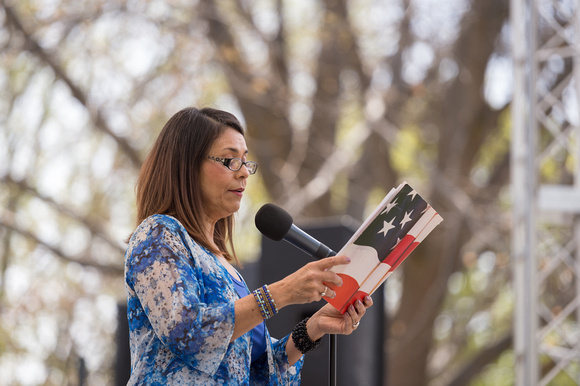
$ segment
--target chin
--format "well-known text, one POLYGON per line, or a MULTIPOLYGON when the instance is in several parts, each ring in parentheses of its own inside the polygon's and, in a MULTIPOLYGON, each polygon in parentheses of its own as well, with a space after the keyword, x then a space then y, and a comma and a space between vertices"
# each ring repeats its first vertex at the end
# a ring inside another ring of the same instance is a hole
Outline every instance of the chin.
POLYGON ((229 216, 233 215, 239 211, 240 207, 239 203, 238 205, 235 205, 228 208, 224 211, 225 215, 224 218, 229 216))

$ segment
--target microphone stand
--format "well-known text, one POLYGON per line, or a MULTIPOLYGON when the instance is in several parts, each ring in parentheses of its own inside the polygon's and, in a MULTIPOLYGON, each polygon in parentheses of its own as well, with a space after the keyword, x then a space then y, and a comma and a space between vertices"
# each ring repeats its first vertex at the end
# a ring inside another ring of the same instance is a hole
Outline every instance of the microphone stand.
MULTIPOLYGON (((282 209, 272 204, 265 204, 256 216, 256 224, 259 230, 268 237, 277 241, 283 239, 312 257, 319 259, 336 255, 337 253, 294 225, 292 217, 282 209), (285 223, 289 221, 289 229, 286 229, 282 237, 278 237, 280 229, 276 229, 276 232, 266 231, 264 227, 272 224, 274 218, 285 223)), ((330 351, 329 360, 329 386, 336 386, 336 371, 337 357, 336 353, 337 347, 337 338, 336 334, 329 334, 329 347, 330 351)))
MULTIPOLYGON (((337 334, 329 334, 329 386, 336 386, 337 378, 337 334)), ((307 234, 303 234, 310 239, 303 239, 300 241, 310 241, 314 244, 313 250, 317 251, 311 256, 317 259, 321 259, 327 257, 335 256, 337 253, 325 245, 320 243, 309 235, 307 234)), ((285 240, 308 254, 311 253, 291 237, 285 237, 285 240)), ((296 227, 293 224, 292 227, 296 227)))
POLYGON ((337 338, 336 334, 329 334, 329 343, 330 353, 329 360, 330 360, 329 367, 329 386, 336 386, 336 365, 337 359, 336 355, 337 343, 337 338))
MULTIPOLYGON (((330 363, 329 364, 329 386, 336 386, 336 380, 337 350, 337 334, 329 334, 329 349, 330 353, 329 358, 330 363)), ((335 256, 336 252, 330 249, 328 256, 335 256)))
MULTIPOLYGON (((301 238, 298 240, 295 233, 288 233, 283 239, 308 254, 317 259, 334 256, 337 254, 336 252, 312 237, 300 230, 301 234, 301 238), (308 246, 303 245, 302 243, 308 243, 308 246), (316 251, 312 255, 310 251, 316 251)), ((336 334, 329 334, 329 349, 330 353, 329 358, 329 386, 336 386, 337 370, 337 338, 336 334)), ((299 229, 292 223, 292 229, 299 229)))

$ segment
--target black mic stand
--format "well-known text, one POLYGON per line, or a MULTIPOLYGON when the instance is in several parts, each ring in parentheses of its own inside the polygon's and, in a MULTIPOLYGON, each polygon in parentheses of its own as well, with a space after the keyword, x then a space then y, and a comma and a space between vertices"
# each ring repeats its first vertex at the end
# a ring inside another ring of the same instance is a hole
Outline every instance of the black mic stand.
MULTIPOLYGON (((329 358, 329 386, 336 386, 337 351, 337 334, 329 334, 329 349, 330 353, 329 358)), ((304 239, 307 241, 312 241, 313 245, 317 245, 317 251, 311 256, 317 259, 321 259, 327 257, 335 256, 337 253, 315 239, 306 234, 312 240, 304 239)), ((300 249, 304 252, 310 255, 309 251, 297 242, 291 237, 286 237, 285 240, 286 241, 300 249)))
POLYGON ((334 386, 336 385, 336 365, 337 359, 336 355, 337 343, 337 336, 334 334, 330 334, 329 337, 330 360, 329 367, 329 385, 334 386))
MULTIPOLYGON (((336 334, 329 334, 329 349, 330 353, 329 358, 329 386, 336 386, 336 374, 337 354, 336 356, 337 350, 337 338, 336 334)), ((337 253, 331 250, 328 256, 335 256, 337 253)))

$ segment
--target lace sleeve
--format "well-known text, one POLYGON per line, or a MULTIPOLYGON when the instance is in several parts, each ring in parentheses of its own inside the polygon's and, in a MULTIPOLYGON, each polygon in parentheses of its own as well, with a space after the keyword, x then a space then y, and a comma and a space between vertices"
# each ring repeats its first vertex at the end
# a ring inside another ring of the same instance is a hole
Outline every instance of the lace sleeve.
POLYGON ((196 256, 186 244, 181 230, 176 225, 159 218, 140 227, 132 237, 126 260, 126 281, 147 316, 143 323, 149 323, 162 343, 189 365, 200 371, 212 374, 216 372, 228 349, 234 326, 234 300, 225 297, 222 285, 213 272, 196 265, 196 256))

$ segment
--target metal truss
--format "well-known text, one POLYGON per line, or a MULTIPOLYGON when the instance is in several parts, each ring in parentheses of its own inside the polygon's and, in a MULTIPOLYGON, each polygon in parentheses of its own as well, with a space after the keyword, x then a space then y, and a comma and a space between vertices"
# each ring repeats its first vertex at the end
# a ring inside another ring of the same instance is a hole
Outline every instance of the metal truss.
POLYGON ((514 67, 514 82, 512 152, 513 235, 512 239, 515 300, 514 335, 514 348, 517 386, 580 384, 580 116, 580 2, 576 0, 511 0, 511 20, 514 67))

